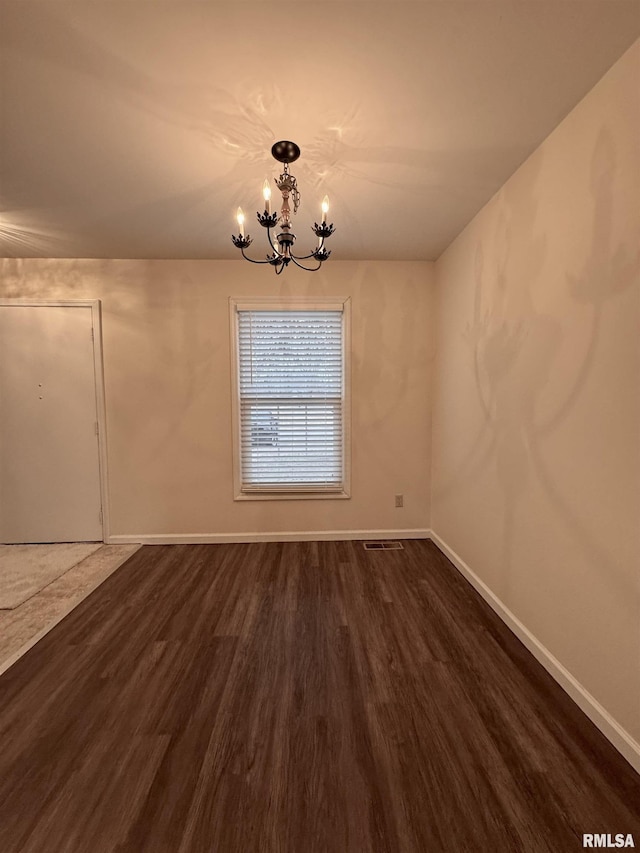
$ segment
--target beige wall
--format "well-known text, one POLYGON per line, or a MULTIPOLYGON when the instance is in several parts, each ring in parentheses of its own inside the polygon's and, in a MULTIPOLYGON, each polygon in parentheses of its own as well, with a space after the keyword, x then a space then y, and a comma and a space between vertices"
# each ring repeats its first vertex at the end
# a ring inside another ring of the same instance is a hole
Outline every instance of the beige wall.
POLYGON ((429 517, 430 391, 424 380, 430 373, 432 345, 432 263, 331 262, 315 275, 292 269, 277 279, 271 270, 236 261, 11 260, 0 261, 0 296, 27 299, 102 299, 110 490, 111 529, 114 535, 265 533, 295 531, 426 530, 429 517), (352 297, 352 499, 237 502, 233 500, 229 323, 229 297, 263 296, 352 297), (404 494, 404 509, 395 509, 394 494, 404 494))
POLYGON ((640 515, 640 428, 639 269, 640 201, 638 84, 640 47, 637 42, 546 140, 452 244, 436 264, 437 332, 434 402, 432 528, 627 732, 640 741, 640 558, 638 538, 640 515))

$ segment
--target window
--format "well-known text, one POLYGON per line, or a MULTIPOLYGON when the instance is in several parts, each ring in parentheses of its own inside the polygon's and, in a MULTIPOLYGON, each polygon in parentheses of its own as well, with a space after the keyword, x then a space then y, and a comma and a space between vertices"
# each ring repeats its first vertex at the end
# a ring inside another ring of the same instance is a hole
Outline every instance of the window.
POLYGON ((248 303, 232 300, 232 334, 235 362, 234 376, 235 494, 238 499, 300 497, 348 497, 348 393, 347 346, 349 301, 301 303, 284 303, 280 300, 248 303))

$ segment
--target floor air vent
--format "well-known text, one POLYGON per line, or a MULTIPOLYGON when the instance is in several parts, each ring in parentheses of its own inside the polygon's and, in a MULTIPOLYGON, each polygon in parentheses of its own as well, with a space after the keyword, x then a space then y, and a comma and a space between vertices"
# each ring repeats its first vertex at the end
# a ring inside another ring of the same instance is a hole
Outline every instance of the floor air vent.
POLYGON ((364 546, 365 550, 403 550, 403 544, 399 541, 378 541, 376 542, 364 542, 364 546))

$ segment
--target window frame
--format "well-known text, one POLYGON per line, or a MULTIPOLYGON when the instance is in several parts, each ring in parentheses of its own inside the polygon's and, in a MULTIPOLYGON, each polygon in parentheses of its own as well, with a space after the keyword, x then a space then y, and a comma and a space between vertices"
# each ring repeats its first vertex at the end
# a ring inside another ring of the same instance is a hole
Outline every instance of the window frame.
POLYGON ((265 297, 261 298, 229 298, 230 324, 232 413, 233 491, 235 501, 258 500, 311 500, 347 499, 351 497, 351 332, 350 297, 342 298, 284 299, 280 297, 265 297), (239 367, 238 315, 239 311, 324 311, 333 310, 342 312, 342 357, 343 361, 342 430, 342 484, 334 489, 321 486, 288 487, 285 483, 276 489, 258 486, 243 488, 242 477, 241 436, 241 419, 239 367))

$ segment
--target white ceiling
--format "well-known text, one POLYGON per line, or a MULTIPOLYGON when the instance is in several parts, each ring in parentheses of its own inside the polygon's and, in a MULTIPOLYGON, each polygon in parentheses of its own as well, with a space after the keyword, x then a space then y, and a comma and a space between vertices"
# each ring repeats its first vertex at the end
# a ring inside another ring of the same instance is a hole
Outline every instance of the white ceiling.
MULTIPOLYGON (((260 205, 262 181, 276 172, 269 150, 274 140, 290 139, 300 144, 302 155, 294 167, 303 203, 295 221, 299 249, 312 245, 311 222, 319 217, 319 201, 328 192, 337 231, 330 243, 334 259, 435 259, 489 198, 640 34, 640 3, 635 0, 558 0, 402 2, 337 1, 272 3, 171 0, 65 3, 0 0, 1 97, 0 200, 0 255, 14 257, 235 258, 239 254, 230 242, 236 206, 243 205, 251 222, 260 205)), ((256 255, 264 257, 262 228, 252 225, 256 255)))

